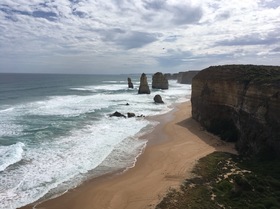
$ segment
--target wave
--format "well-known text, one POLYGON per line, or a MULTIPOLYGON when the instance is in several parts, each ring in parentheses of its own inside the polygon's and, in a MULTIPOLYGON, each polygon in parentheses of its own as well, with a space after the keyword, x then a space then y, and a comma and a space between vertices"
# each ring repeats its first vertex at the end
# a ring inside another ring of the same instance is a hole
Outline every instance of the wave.
MULTIPOLYGON (((80 130, 72 130, 71 135, 59 137, 48 142, 41 143, 40 146, 26 145, 26 150, 24 154, 24 163, 9 171, 3 171, 2 176, 0 174, 0 182, 8 182, 2 185, 3 189, 10 192, 4 193, 0 199, 4 208, 9 205, 13 205, 14 208, 25 205, 42 197, 52 189, 55 188, 64 182, 85 174, 89 171, 94 169, 102 163, 112 152, 116 152, 114 159, 123 159, 127 157, 126 152, 121 152, 126 146, 126 150, 133 151, 132 148, 142 147, 143 143, 136 140, 131 140, 127 143, 122 143, 127 137, 135 135, 141 128, 146 126, 149 122, 143 119, 134 118, 130 120, 114 118, 104 118, 103 120, 86 126, 80 130), (122 128, 118 127, 120 122, 122 123, 122 128)), ((21 157, 22 153, 18 149, 17 153, 21 157)), ((19 148, 24 145, 18 144, 19 148)), ((17 160, 21 160, 18 156, 17 160)))
POLYGON ((75 91, 80 91, 92 93, 97 91, 96 90, 89 88, 70 88, 70 90, 75 91))
POLYGON ((6 120, 8 121, 5 122, 1 120, 3 120, 1 117, 0 124, 0 137, 7 137, 14 136, 18 136, 22 134, 23 126, 21 125, 15 124, 14 122, 6 120))
MULTIPOLYGON (((68 182, 72 179, 75 183, 66 188, 73 188, 81 176, 93 177, 100 167, 100 175, 104 173, 104 169, 108 171, 133 167, 138 156, 146 147, 146 140, 139 139, 139 132, 146 133, 152 129, 153 124, 144 118, 133 118, 129 119, 109 117, 108 114, 118 111, 124 114, 131 111, 137 115, 142 114, 146 116, 161 114, 170 110, 170 106, 181 97, 189 93, 187 87, 174 83, 169 84, 176 87, 167 91, 153 90, 150 95, 138 95, 135 90, 128 89, 126 84, 119 83, 103 84, 94 86, 86 86, 80 85, 76 88, 71 88, 77 94, 41 97, 39 101, 31 101, 15 105, 11 109, 0 113, 0 138, 2 134, 4 140, 8 139, 24 141, 25 144, 19 142, 13 145, 0 147, 0 179, 1 185, 0 208, 16 208, 35 201, 42 197, 54 189, 59 188, 63 185, 69 186, 68 182), (165 103, 161 105, 155 105, 153 101, 154 94, 161 94, 165 103), (91 93, 84 94, 83 91, 91 91, 91 93), (13 165, 11 169, 6 167, 13 165), (20 132, 20 136, 15 135, 20 132)), ((69 85, 67 88, 69 94, 69 85)))
POLYGON ((0 172, 5 170, 5 169, 11 165, 12 165, 22 160, 22 156, 24 152, 23 148, 25 145, 21 142, 16 142, 18 143, 8 146, 1 146, 0 149, 0 172))
POLYGON ((4 108, 0 110, 0 113, 5 113, 6 112, 13 111, 15 109, 12 107, 5 108, 4 106, 4 108))
POLYGON ((70 90, 75 91, 91 92, 95 93, 96 92, 101 92, 112 91, 125 90, 129 87, 125 84, 124 84, 117 82, 112 85, 113 83, 110 85, 111 84, 106 85, 106 84, 91 86, 86 86, 80 87, 70 88, 70 90))
POLYGON ((52 86, 45 86, 29 87, 23 87, 11 89, 0 90, 1 93, 8 93, 12 95, 13 95, 13 92, 20 92, 35 91, 45 89, 55 88, 59 87, 58 85, 54 85, 52 86))
POLYGON ((102 83, 110 83, 114 84, 121 83, 127 83, 127 81, 102 81, 102 83))
POLYGON ((114 85, 103 85, 95 86, 94 88, 95 90, 104 91, 113 91, 124 90, 128 89, 128 86, 124 84, 116 84, 114 85))

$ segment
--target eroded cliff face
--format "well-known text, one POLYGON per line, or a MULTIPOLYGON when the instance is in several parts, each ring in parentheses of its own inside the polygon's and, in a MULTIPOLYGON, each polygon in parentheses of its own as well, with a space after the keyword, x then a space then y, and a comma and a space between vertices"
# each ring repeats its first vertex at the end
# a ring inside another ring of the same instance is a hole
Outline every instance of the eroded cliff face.
POLYGON ((270 66, 238 65, 229 65, 225 66, 214 66, 203 70, 193 78, 192 87, 192 95, 191 99, 192 105, 192 117, 199 122, 209 131, 215 134, 220 135, 222 139, 229 141, 236 141, 236 146, 239 152, 244 155, 268 154, 275 155, 280 155, 280 67, 270 66))

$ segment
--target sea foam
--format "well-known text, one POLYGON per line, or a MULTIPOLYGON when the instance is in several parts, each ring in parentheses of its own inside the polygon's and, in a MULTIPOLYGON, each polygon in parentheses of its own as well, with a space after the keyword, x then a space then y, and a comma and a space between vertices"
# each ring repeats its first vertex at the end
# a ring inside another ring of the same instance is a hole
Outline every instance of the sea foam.
POLYGON ((75 187, 87 178, 91 178, 106 173, 125 169, 134 166, 137 157, 146 146, 147 140, 139 138, 145 133, 149 132, 157 124, 142 118, 122 118, 108 117, 111 113, 118 111, 124 114, 131 111, 137 115, 151 116, 165 113, 170 110, 173 103, 187 100, 186 95, 190 94, 190 87, 186 85, 181 85, 171 81, 169 91, 153 90, 150 95, 138 95, 137 90, 138 82, 134 82, 136 88, 128 89, 125 81, 105 81, 98 85, 69 87, 70 95, 47 95, 39 99, 10 106, 0 113, 0 153, 7 153, 0 164, 0 208, 16 208, 33 202, 47 195, 52 195, 65 192, 65 190, 75 187), (153 98, 156 94, 161 94, 165 103, 161 105, 154 104, 153 98), (9 146, 9 142, 21 139, 21 142, 16 142, 9 146))
POLYGON ((22 157, 24 150, 23 151, 24 144, 20 142, 17 143, 9 146, 0 146, 0 172, 5 170, 8 166, 12 165, 15 163, 19 162, 22 158, 22 157))

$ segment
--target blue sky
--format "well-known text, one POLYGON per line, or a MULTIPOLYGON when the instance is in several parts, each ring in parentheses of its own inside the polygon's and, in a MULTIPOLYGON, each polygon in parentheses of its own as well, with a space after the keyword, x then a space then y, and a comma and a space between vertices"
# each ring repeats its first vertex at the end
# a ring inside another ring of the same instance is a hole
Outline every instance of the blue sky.
POLYGON ((109 0, 103 1, 87 0, 0 0, 0 72, 63 73, 112 73, 171 72, 202 69, 211 65, 232 64, 253 64, 280 65, 280 0, 157 0, 109 0))

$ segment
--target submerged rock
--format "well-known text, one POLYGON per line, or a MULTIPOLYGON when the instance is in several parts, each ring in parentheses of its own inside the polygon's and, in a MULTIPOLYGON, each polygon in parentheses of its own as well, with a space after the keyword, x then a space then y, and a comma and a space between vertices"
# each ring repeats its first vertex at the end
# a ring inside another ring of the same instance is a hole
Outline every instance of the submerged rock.
POLYGON ((150 94, 150 90, 148 85, 147 78, 145 73, 144 72, 141 76, 140 80, 140 84, 138 92, 138 94, 150 94))

